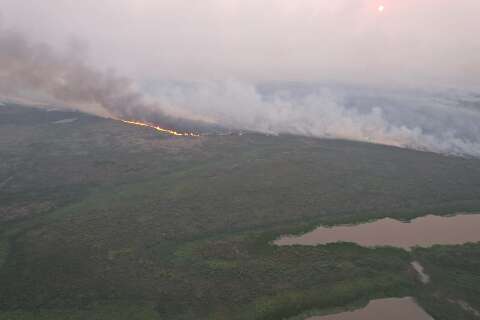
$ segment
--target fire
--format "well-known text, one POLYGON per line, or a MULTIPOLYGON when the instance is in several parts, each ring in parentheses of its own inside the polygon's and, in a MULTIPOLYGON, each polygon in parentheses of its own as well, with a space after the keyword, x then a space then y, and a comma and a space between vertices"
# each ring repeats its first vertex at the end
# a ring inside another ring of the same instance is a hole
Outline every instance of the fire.
POLYGON ((181 136, 196 137, 200 137, 200 135, 194 133, 184 132, 178 132, 173 130, 162 128, 158 126, 152 124, 136 121, 125 120, 119 119, 115 119, 117 120, 127 124, 145 127, 153 129, 163 133, 169 134, 175 136, 181 136))

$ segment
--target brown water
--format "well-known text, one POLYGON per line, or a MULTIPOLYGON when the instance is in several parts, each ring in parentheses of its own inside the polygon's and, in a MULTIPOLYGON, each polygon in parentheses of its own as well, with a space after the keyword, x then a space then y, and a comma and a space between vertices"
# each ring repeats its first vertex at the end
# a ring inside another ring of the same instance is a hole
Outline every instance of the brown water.
POLYGON ((384 299, 371 301, 365 308, 349 312, 345 312, 331 315, 308 318, 307 320, 433 320, 433 318, 426 313, 423 309, 418 306, 412 298, 393 298, 391 299, 384 299))
POLYGON ((410 222, 403 222, 389 218, 383 219, 368 223, 356 225, 344 225, 332 227, 320 227, 311 232, 298 236, 285 236, 275 241, 275 245, 314 245, 338 242, 352 242, 364 246, 372 247, 377 246, 391 246, 404 248, 408 250, 414 246, 429 247, 436 244, 451 245, 472 242, 480 242, 480 214, 464 214, 460 215, 444 217, 431 215, 415 219, 410 222))

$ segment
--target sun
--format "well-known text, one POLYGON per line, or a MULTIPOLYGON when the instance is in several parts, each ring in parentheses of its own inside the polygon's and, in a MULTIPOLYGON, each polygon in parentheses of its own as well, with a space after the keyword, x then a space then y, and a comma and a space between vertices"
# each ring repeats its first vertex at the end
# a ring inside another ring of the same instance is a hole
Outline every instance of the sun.
POLYGON ((383 11, 384 13, 385 7, 384 5, 383 5, 379 5, 378 10, 378 11, 382 13, 383 11))

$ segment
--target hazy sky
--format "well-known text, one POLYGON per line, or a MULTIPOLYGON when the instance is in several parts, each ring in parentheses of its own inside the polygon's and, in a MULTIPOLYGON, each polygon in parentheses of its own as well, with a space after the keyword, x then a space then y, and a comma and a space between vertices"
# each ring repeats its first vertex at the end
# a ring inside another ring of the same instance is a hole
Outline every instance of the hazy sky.
POLYGON ((210 80, 234 79, 244 81, 293 80, 336 80, 363 83, 422 84, 463 86, 480 84, 480 1, 474 0, 203 0, 0 0, 0 9, 6 26, 20 30, 35 40, 45 41, 60 47, 74 37, 88 43, 90 60, 103 67, 112 67, 140 81, 147 79, 210 80), (379 5, 386 6, 382 14, 378 10, 379 5))

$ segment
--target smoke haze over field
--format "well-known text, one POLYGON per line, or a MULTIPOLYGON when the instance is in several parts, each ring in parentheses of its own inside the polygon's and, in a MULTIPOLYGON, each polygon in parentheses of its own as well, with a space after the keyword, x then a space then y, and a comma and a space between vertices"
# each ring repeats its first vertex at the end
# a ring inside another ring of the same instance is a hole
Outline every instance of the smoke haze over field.
POLYGON ((480 157, 480 95, 473 92, 456 90, 451 92, 439 91, 403 91, 383 90, 334 85, 329 86, 314 84, 288 84, 260 86, 253 86, 233 81, 223 81, 180 86, 181 85, 164 86, 156 95, 164 106, 180 106, 191 114, 201 114, 204 118, 231 128, 252 130, 272 134, 286 133, 310 136, 356 140, 432 151, 441 153, 470 155, 480 157))
POLYGON ((480 38, 475 34, 480 28, 480 2, 476 0, 387 0, 383 1, 351 0, 204 0, 112 0, 98 1, 48 0, 40 2, 32 0, 0 0, 3 21, 0 31, 0 93, 4 96, 20 96, 63 104, 101 115, 145 118, 153 114, 204 120, 232 128, 253 130, 268 133, 289 133, 321 137, 353 139, 439 152, 480 156, 480 89, 480 38), (381 3, 385 9, 381 14, 377 9, 381 3))

